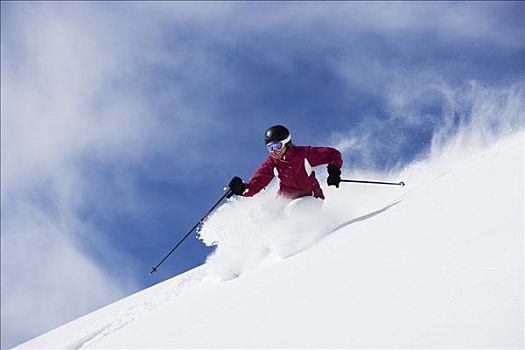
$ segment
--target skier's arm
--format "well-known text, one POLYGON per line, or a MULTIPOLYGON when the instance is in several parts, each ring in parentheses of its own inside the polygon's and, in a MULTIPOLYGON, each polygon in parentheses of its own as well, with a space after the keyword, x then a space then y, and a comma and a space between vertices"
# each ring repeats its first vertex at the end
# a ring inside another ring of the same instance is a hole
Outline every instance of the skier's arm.
POLYGON ((274 165, 269 157, 265 161, 254 174, 246 185, 246 191, 242 195, 246 197, 250 197, 256 194, 266 187, 272 180, 274 176, 274 165))
POLYGON ((337 149, 329 147, 308 147, 307 152, 307 158, 309 163, 313 167, 323 164, 328 164, 327 168, 329 175, 327 179, 327 184, 330 186, 335 186, 338 188, 341 181, 341 168, 343 163, 341 153, 337 149))
POLYGON ((307 157, 308 161, 312 167, 315 167, 324 164, 332 165, 340 169, 343 165, 342 156, 340 152, 336 149, 331 147, 316 147, 309 146, 307 149, 307 157))

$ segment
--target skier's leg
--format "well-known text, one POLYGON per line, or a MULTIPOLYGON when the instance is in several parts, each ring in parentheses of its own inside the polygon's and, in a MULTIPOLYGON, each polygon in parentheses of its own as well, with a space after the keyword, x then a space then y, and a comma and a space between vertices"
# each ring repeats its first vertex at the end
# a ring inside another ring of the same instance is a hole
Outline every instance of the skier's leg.
POLYGON ((318 211, 322 209, 323 204, 323 200, 309 196, 302 197, 292 200, 285 208, 283 213, 287 216, 295 216, 302 213, 305 214, 314 213, 318 213, 318 211))
POLYGON ((320 212, 323 204, 323 200, 312 197, 302 197, 292 200, 284 209, 283 216, 279 230, 275 230, 274 234, 270 238, 270 246, 272 251, 282 258, 295 254, 311 246, 315 241, 320 212))

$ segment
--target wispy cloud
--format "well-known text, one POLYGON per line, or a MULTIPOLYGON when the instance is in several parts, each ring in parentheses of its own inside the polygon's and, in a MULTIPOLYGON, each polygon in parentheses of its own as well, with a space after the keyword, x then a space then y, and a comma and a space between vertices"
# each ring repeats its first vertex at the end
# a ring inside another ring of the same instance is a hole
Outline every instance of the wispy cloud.
MULTIPOLYGON (((139 48, 129 44, 133 38, 140 42, 143 38, 126 27, 120 31, 114 28, 112 17, 88 4, 2 4, 2 301, 2 346, 9 346, 56 326, 137 289, 131 263, 122 264, 130 258, 108 245, 110 239, 82 220, 82 209, 96 202, 100 210, 118 211, 111 202, 111 196, 133 198, 133 188, 126 180, 126 172, 115 172, 110 183, 100 184, 90 177, 90 166, 125 168, 131 164, 138 165, 150 148, 161 148, 168 136, 156 138, 161 127, 158 113, 133 85, 139 73, 133 65, 145 66, 139 48), (106 269, 113 263, 118 266, 118 271, 106 269), (93 195, 92 191, 101 187, 106 189, 93 195)), ((177 142, 178 133, 170 133, 170 143, 177 142)), ((180 116, 181 126, 193 116, 180 116)), ((125 202, 131 211, 134 205, 131 199, 125 202)))
MULTIPOLYGON (((122 270, 124 278, 106 271, 85 248, 99 234, 80 220, 77 212, 85 202, 91 186, 80 165, 84 157, 95 155, 106 157, 128 157, 135 152, 140 152, 141 132, 148 126, 138 118, 147 108, 126 95, 124 99, 107 101, 106 107, 100 108, 101 92, 108 91, 118 68, 118 53, 112 51, 115 44, 110 37, 103 37, 108 25, 88 7, 67 14, 42 5, 10 5, 2 7, 2 346, 10 346, 53 327, 124 295, 136 287, 129 272, 122 270)), ((100 255, 105 255, 110 251, 105 245, 99 245, 100 255)))

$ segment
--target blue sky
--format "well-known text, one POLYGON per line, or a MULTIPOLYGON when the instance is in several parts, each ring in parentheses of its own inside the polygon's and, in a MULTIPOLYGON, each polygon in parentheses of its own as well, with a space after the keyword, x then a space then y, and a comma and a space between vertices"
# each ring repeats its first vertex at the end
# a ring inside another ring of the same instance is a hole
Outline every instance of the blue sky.
MULTIPOLYGON (((346 170, 389 172, 428 154, 439 130, 455 133, 461 124, 469 122, 481 99, 504 105, 513 100, 523 101, 525 63, 525 4, 517 2, 356 3, 350 2, 253 2, 194 3, 174 2, 96 2, 92 3, 2 2, 2 347, 16 344, 109 302, 187 270, 203 262, 210 250, 192 235, 152 278, 147 272, 183 236, 221 195, 224 187, 235 174, 247 179, 267 155, 261 139, 266 128, 279 122, 290 127, 295 143, 338 146, 343 152, 346 170), (75 300, 74 306, 64 306, 64 300, 75 300)), ((490 124, 493 129, 523 126, 522 103, 515 117, 501 121, 495 115, 490 124)))

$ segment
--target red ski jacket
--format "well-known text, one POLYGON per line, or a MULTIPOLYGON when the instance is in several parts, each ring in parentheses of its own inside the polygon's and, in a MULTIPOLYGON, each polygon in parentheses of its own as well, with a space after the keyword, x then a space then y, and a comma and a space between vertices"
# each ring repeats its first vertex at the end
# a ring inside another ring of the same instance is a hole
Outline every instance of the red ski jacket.
POLYGON ((268 185, 276 174, 274 172, 276 169, 280 182, 279 194, 293 199, 306 196, 312 196, 323 199, 325 198, 318 181, 312 168, 324 164, 334 165, 341 169, 343 163, 341 153, 334 148, 326 147, 296 146, 292 145, 281 159, 269 156, 255 173, 246 185, 246 190, 243 196, 248 197, 254 196, 268 185))

